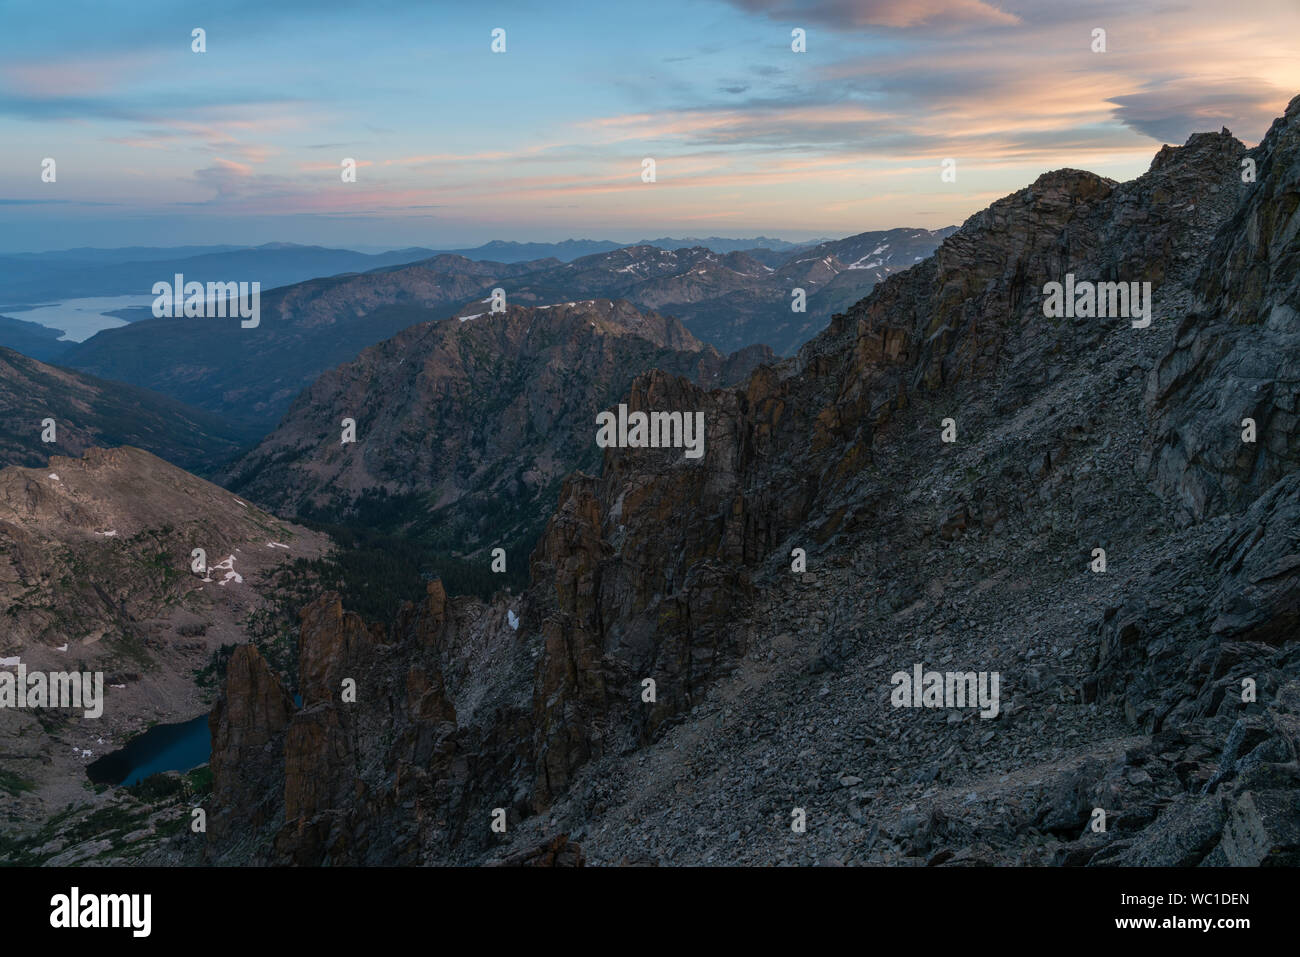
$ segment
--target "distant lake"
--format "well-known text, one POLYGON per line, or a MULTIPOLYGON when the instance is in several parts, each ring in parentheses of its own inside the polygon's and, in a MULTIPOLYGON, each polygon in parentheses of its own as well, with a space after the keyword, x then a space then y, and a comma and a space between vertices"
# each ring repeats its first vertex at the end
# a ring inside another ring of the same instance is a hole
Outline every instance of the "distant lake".
POLYGON ((20 310, 10 310, 7 314, 14 318, 29 321, 64 332, 59 341, 81 342, 102 330, 119 327, 128 324, 120 318, 109 314, 113 311, 151 306, 156 297, 149 295, 128 295, 72 299, 61 303, 40 305, 20 310))
MULTIPOLYGON (((172 770, 184 772, 209 762, 211 754, 211 739, 207 712, 185 722, 156 725, 130 739, 123 748, 105 755, 87 766, 87 774, 92 782, 130 787, 154 774, 172 770)), ((301 695, 294 694, 294 707, 301 707, 301 695)))
POLYGON ((208 724, 207 713, 181 723, 157 725, 134 737, 121 749, 92 762, 86 769, 92 782, 126 786, 134 785, 150 775, 172 770, 185 772, 209 761, 211 750, 211 739, 208 724))

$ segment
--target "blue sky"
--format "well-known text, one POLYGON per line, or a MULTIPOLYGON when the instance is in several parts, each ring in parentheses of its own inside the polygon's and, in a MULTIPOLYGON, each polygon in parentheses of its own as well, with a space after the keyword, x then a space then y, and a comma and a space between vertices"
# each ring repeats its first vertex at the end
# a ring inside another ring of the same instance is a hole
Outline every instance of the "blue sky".
POLYGON ((1143 171, 1160 144, 1223 125, 1251 144, 1300 89, 1300 3, 1276 0, 1233 6, 1196 0, 1063 3, 1057 0, 667 0, 654 3, 330 2, 33 2, 0 2, 0 251, 102 246, 295 241, 340 246, 470 246, 490 239, 639 238, 662 235, 773 235, 794 239, 900 226, 938 227, 959 221, 1048 169, 1074 165, 1125 180, 1143 171), (340 181, 343 158, 358 161, 357 183, 340 181), (807 31, 807 53, 791 52, 791 29, 807 31), (506 29, 506 53, 491 53, 491 30, 506 29), (207 32, 207 53, 191 52, 191 30, 207 32), (640 181, 644 157, 656 159, 657 182, 640 181), (57 161, 57 182, 40 181, 45 157, 57 161), (939 177, 944 158, 956 159, 956 182, 939 177), (1106 29, 1106 53, 1090 50, 1097 27, 1106 29))

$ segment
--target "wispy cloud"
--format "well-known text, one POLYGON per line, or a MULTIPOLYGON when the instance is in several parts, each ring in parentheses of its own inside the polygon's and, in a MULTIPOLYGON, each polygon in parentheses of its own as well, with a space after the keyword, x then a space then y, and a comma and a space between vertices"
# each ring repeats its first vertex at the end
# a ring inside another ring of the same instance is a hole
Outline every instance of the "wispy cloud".
POLYGON ((905 28, 936 24, 950 26, 956 23, 986 23, 1008 25, 1020 22, 1020 18, 999 4, 980 0, 804 0, 800 3, 789 0, 731 0, 740 8, 794 24, 812 23, 834 27, 882 27, 905 28))
MULTIPOLYGON (((92 0, 69 0, 57 18, 38 8, 8 10, 0 47, 0 142, 31 144, 25 151, 0 150, 0 174, 8 178, 4 236, 67 233, 67 224, 107 222, 76 206, 100 200, 126 208, 123 229, 152 230, 182 210, 171 236, 210 241, 210 224, 224 216, 238 241, 325 237, 275 234, 275 223, 347 221, 350 230, 328 236, 331 242, 388 242, 383 225, 437 221, 471 233, 419 241, 460 245, 478 230, 520 239, 531 228, 554 238, 608 229, 621 235, 697 221, 809 236, 897 225, 946 226, 1051 168, 1080 165, 1121 179, 1143 171, 1159 144, 1223 126, 1254 143, 1300 87, 1300 8, 1294 0, 1257 0, 1228 16, 1219 0, 711 0, 661 0, 652 8, 584 1, 543 11, 519 3, 489 10, 510 35, 510 53, 494 57, 482 8, 433 7, 424 0, 379 0, 363 9, 343 0, 290 0, 264 12, 255 0, 210 6, 194 0, 134 0, 130 13, 92 0), (59 183, 41 184, 37 167, 42 156, 59 158, 59 183), (199 24, 208 29, 208 54, 191 54, 188 31, 199 24), (343 183, 338 174, 344 156, 358 160, 357 183, 343 183), (939 160, 958 160, 958 182, 939 180, 939 160), (794 26, 808 30, 807 53, 789 50, 794 26), (641 182, 641 160, 658 162, 658 182, 641 182), (1106 30, 1107 52, 1091 51, 1096 28, 1106 30), (272 234, 238 235, 241 221, 272 234)), ((156 242, 158 237, 133 233, 127 241, 156 242)))

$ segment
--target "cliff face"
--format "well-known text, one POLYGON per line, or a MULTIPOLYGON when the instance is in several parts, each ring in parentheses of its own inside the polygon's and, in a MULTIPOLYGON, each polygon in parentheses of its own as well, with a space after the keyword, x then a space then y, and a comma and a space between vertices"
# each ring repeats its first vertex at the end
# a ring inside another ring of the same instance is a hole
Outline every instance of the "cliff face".
MULTIPOLYGON (((484 852, 492 808, 502 805, 515 821, 530 809, 526 789, 511 790, 530 754, 527 700, 527 645, 503 622, 504 612, 464 599, 449 600, 435 581, 421 605, 407 608, 390 634, 344 610, 337 594, 327 594, 303 611, 299 666, 303 684, 302 705, 282 720, 278 710, 268 719, 259 709, 226 703, 261 699, 266 666, 230 668, 225 696, 213 713, 215 805, 247 818, 258 840, 235 842, 218 828, 209 828, 209 854, 218 861, 251 859, 263 863, 417 863, 484 852), (239 775, 232 769, 243 753, 228 741, 254 741, 260 749, 239 775), (262 800, 275 810, 262 815, 262 800)), ((253 648, 240 648, 249 659, 261 662, 253 648)))
MULTIPOLYGON (((1161 151, 1144 177, 1120 184, 1081 171, 1055 171, 973 217, 929 259, 884 282, 785 363, 760 368, 735 389, 709 389, 659 370, 636 378, 625 401, 632 410, 703 410, 706 455, 688 460, 679 449, 606 449, 600 476, 572 475, 533 555, 528 593, 487 606, 431 594, 394 635, 360 651, 333 638, 335 614, 305 616, 302 643, 355 670, 369 690, 354 706, 323 701, 295 715, 285 738, 285 802, 331 828, 326 842, 286 818, 268 858, 303 862, 485 860, 580 830, 590 860, 1064 863, 1295 863, 1297 607, 1295 415, 1298 100, 1255 151, 1259 182, 1242 183, 1243 146, 1224 131, 1161 151), (891 708, 889 676, 918 662, 1000 673, 1003 702, 994 719, 891 708), (1153 284, 1152 324, 1135 328, 1129 318, 1045 317, 1044 286, 1067 279, 1153 284), (791 846, 790 807, 805 807, 821 824, 791 846), (1260 423, 1256 447, 1240 448, 1242 408, 1260 423), (296 784, 314 771, 328 780, 303 802, 296 784), (507 809, 507 835, 488 830, 493 807, 507 809), (1096 834, 1086 825, 1100 806, 1114 826, 1096 834), (791 571, 793 549, 807 552, 807 572, 791 571), (1100 547, 1110 566, 1093 570, 1100 547)), ((236 853, 214 840, 213 856, 236 853)))
POLYGON ((1152 422, 1154 480, 1179 501, 1184 516, 1199 520, 1216 513, 1244 508, 1300 464, 1297 425, 1300 404, 1300 334, 1296 317, 1300 306, 1300 189, 1300 108, 1294 100, 1285 116, 1277 120, 1258 149, 1251 152, 1258 182, 1244 188, 1247 196, 1211 249, 1195 287, 1195 305, 1178 327, 1176 343, 1161 359, 1149 383, 1147 403, 1152 422), (1240 441, 1242 419, 1253 418, 1258 438, 1253 444, 1240 441))
POLYGON ((215 812, 209 823, 209 832, 218 840, 237 839, 248 829, 261 827, 278 807, 276 796, 240 783, 277 779, 285 774, 284 751, 275 746, 288 725, 294 701, 253 645, 240 645, 233 653, 228 664, 226 694, 220 698, 208 718, 213 748, 210 765, 215 779, 222 783, 214 793, 215 812))

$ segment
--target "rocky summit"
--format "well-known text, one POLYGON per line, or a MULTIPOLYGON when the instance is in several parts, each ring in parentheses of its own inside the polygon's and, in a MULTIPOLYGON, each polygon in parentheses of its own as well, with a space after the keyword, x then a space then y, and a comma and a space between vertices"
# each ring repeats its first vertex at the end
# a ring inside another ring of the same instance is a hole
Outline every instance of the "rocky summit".
MULTIPOLYGON (((707 442, 699 460, 664 447, 609 447, 593 473, 568 476, 531 559, 528 590, 489 601, 449 596, 437 580, 382 627, 349 611, 349 594, 326 593, 303 609, 298 654, 299 706, 253 648, 239 650, 213 713, 211 828, 201 852, 181 839, 156 849, 155 860, 283 864, 563 864, 1212 865, 1300 865, 1300 318, 1300 97, 1251 151, 1224 129, 1160 151, 1145 174, 1125 183, 1070 168, 1049 173, 968 219, 931 257, 883 281, 786 361, 763 365, 729 388, 673 368, 638 374, 622 401, 632 410, 703 410, 707 442), (1073 276, 1120 307, 1105 317, 1082 299, 1069 318, 1049 318, 1045 287, 1073 276), (1127 290, 1151 284, 1150 322, 1124 314, 1127 290), (996 707, 971 707, 978 677, 981 696, 996 689, 996 707)), ((380 350, 321 387, 360 398, 366 369, 394 359, 380 350)), ((485 336, 507 335, 511 319, 480 326, 485 336)), ((532 335, 522 314, 512 335, 532 335)))

